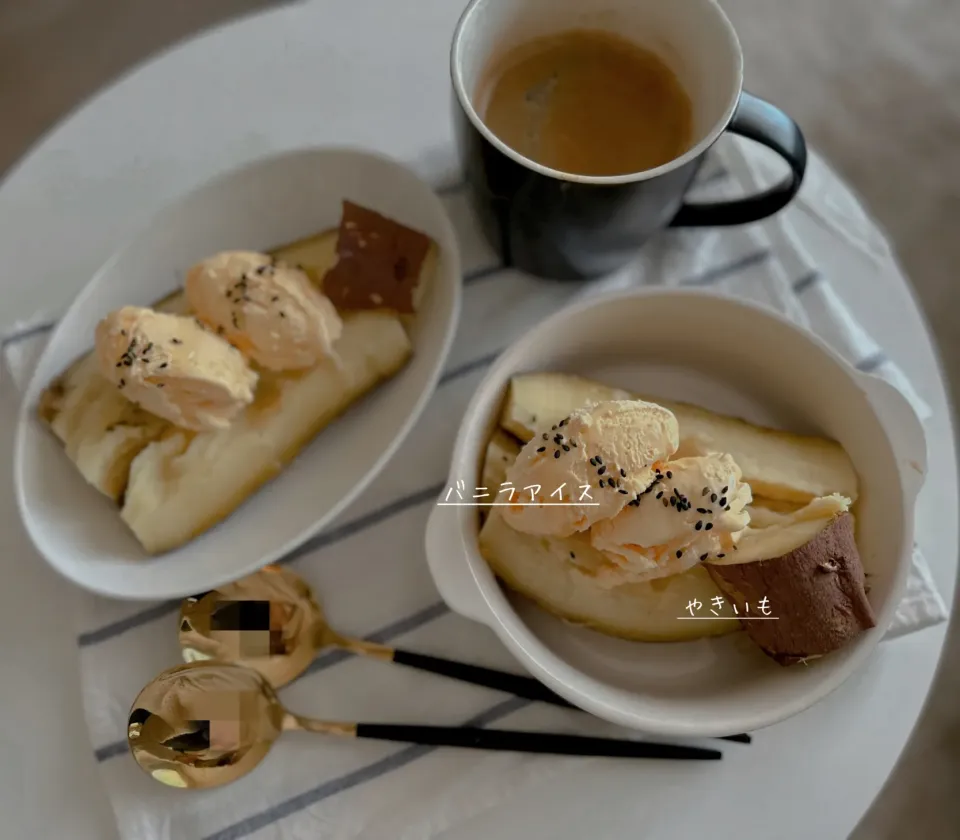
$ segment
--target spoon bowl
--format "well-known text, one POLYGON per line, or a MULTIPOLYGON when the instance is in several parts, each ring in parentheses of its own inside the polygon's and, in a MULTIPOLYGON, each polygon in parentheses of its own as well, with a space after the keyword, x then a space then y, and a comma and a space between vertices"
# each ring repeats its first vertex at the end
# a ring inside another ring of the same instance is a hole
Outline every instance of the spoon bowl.
POLYGON ((164 672, 142 690, 134 702, 128 721, 127 738, 132 753, 139 766, 157 780, 171 787, 201 789, 223 785, 243 776, 261 762, 284 727, 285 712, 272 689, 255 670, 231 665, 215 665, 199 662, 179 666, 164 672))
POLYGON ((308 584, 292 571, 276 566, 268 566, 253 574, 217 589, 185 599, 181 605, 178 635, 184 660, 188 662, 212 659, 240 663, 256 670, 274 687, 281 687, 296 678, 310 665, 319 649, 336 643, 337 638, 326 622, 322 610, 308 584))

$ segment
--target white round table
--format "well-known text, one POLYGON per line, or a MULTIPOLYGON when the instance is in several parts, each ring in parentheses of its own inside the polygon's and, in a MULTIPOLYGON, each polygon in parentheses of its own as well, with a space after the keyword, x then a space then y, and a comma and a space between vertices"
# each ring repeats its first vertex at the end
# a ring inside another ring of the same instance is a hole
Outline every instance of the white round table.
MULTIPOLYGON (((437 183, 451 180, 457 171, 449 116, 448 43, 462 0, 329 2, 273 10, 202 35, 152 60, 94 98, 49 134, 0 187, 0 251, 4 259, 0 335, 39 314, 57 315, 110 252, 167 201, 216 173, 268 152, 309 145, 352 144, 380 150, 406 161, 437 183)), ((650 824, 642 792, 615 767, 565 776, 442 834, 448 840, 499 836, 536 838, 735 836, 739 838, 844 838, 864 814, 888 777, 920 714, 944 642, 945 624, 882 645, 867 667, 814 709, 761 733, 749 749, 750 764, 715 770, 710 794, 666 820, 650 824)), ((10 492, 10 439, 15 407, 9 397, 0 401, 0 538, 6 575, 0 594, 0 693, 0 808, 9 837, 107 838, 116 835, 111 811, 99 781, 80 708, 75 640, 63 615, 72 592, 35 557, 18 523, 10 492)), ((953 594, 959 552, 953 518, 933 516, 929 499, 937 498, 937 509, 958 510, 958 490, 950 412, 934 348, 909 285, 888 255, 870 257, 857 240, 884 241, 853 200, 823 206, 819 188, 837 178, 815 157, 803 193, 807 207, 798 232, 868 329, 905 370, 936 414, 929 424, 930 474, 919 508, 918 537, 945 598, 953 594), (842 237, 819 216, 848 215, 850 237, 842 237)))

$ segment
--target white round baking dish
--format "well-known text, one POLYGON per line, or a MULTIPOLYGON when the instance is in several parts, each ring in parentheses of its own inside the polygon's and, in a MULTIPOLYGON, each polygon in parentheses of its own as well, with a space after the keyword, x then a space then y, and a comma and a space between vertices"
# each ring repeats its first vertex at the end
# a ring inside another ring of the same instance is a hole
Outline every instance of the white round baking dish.
POLYGON ((625 642, 564 622, 501 587, 477 548, 478 519, 475 507, 443 506, 433 510, 426 534, 427 561, 442 597, 455 612, 489 626, 532 674, 574 704, 609 721, 648 732, 676 736, 721 736, 760 728, 792 716, 825 697, 864 663, 884 634, 904 591, 912 551, 914 508, 927 466, 923 427, 904 397, 882 379, 856 371, 819 339, 776 314, 758 306, 698 291, 642 289, 592 298, 559 312, 505 351, 479 387, 464 416, 452 458, 449 485, 477 486, 486 442, 494 428, 510 376, 520 372, 551 371, 578 374, 631 390, 696 404, 762 424, 832 437, 843 445, 858 471, 857 541, 870 584, 869 596, 878 624, 843 649, 809 664, 783 668, 764 656, 742 631, 711 639, 663 644, 625 642))

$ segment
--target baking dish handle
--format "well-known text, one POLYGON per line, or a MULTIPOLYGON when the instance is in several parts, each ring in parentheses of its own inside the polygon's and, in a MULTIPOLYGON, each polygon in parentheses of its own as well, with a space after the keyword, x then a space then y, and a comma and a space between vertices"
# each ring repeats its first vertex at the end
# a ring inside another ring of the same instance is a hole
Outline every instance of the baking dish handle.
POLYGON ((427 563, 436 586, 443 600, 453 612, 483 624, 489 624, 489 611, 480 593, 469 567, 462 540, 458 532, 457 508, 436 506, 428 518, 425 541, 427 563))
POLYGON ((928 460, 926 436, 922 422, 905 396, 890 383, 872 374, 862 374, 860 384, 876 411, 888 433, 905 487, 913 499, 920 493, 926 477, 928 460))

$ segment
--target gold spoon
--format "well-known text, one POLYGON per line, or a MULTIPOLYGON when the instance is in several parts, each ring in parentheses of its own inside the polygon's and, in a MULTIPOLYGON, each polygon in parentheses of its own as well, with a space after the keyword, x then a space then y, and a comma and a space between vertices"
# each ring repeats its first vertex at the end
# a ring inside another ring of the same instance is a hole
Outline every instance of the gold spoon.
POLYGON ((258 670, 275 689, 283 686, 304 672, 322 648, 333 647, 504 691, 518 696, 569 708, 573 705, 533 678, 390 647, 373 642, 343 636, 329 626, 309 585, 291 569, 270 565, 236 582, 184 600, 180 609, 179 642, 186 662, 212 659, 243 664, 258 670))
POLYGON ((172 787, 199 789, 224 785, 250 772, 266 755, 273 743, 284 730, 301 730, 337 736, 489 750, 591 756, 717 760, 723 756, 719 751, 695 747, 571 735, 476 728, 335 722, 303 718, 284 709, 271 686, 258 671, 231 663, 192 662, 166 670, 144 688, 135 700, 128 718, 127 740, 137 764, 155 779, 172 787))

